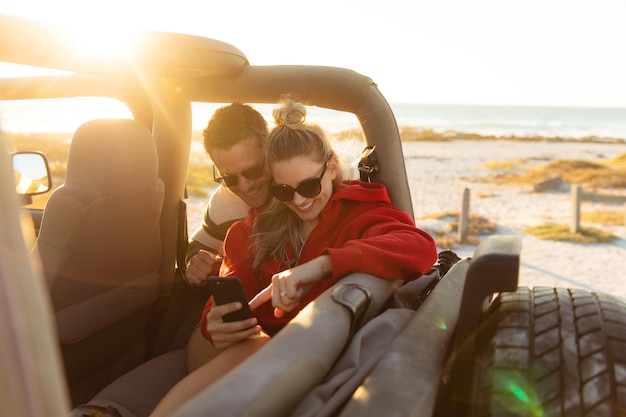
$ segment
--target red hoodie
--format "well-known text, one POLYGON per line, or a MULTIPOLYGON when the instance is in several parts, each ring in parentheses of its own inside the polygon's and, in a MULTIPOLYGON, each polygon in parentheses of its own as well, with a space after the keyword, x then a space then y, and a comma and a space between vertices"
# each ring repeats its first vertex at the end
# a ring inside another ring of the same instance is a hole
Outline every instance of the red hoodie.
MULTIPOLYGON (((255 316, 265 332, 272 335, 279 331, 307 304, 346 275, 353 272, 367 273, 385 279, 395 280, 402 279, 408 280, 417 278, 429 270, 437 260, 436 244, 429 234, 417 228, 409 214, 392 206, 385 185, 354 180, 340 183, 319 216, 319 222, 306 241, 297 262, 298 266, 324 254, 329 254, 332 261, 332 275, 319 281, 301 300, 299 308, 281 318, 274 317, 271 302, 266 303, 254 311, 255 316)), ((224 245, 224 259, 221 270, 221 276, 237 276, 241 280, 249 300, 271 283, 271 276, 289 267, 277 260, 268 260, 262 269, 262 278, 258 280, 252 270, 253 253, 249 249, 249 238, 252 232, 252 222, 259 209, 252 209, 246 218, 235 223, 228 232, 224 245)), ((206 316, 213 304, 211 297, 205 306, 201 320, 201 332, 211 342, 211 338, 206 329, 206 316)), ((286 251, 293 257, 293 250, 289 246, 286 251)))

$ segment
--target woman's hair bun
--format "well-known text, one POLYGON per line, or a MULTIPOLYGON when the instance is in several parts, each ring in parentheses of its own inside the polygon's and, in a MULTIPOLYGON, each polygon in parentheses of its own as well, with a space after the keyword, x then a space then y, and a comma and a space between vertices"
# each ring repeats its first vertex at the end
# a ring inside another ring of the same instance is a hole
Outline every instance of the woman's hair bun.
POLYGON ((305 123, 306 115, 306 107, 302 104, 288 99, 283 101, 279 107, 273 110, 273 116, 277 125, 280 126, 284 125, 289 128, 293 129, 303 125, 305 123))

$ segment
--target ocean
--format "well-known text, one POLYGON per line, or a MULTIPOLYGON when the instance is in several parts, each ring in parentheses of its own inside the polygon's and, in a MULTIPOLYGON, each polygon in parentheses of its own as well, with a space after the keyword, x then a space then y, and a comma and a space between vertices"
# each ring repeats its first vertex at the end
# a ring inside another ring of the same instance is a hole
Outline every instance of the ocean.
MULTIPOLYGON (((626 140, 626 108, 570 107, 459 105, 400 103, 391 104, 399 126, 423 129, 431 129, 437 132, 459 132, 486 135, 528 137, 556 137, 578 139, 593 137, 600 138, 613 138, 626 140)), ((0 101, 0 127, 7 131, 23 133, 42 132, 73 132, 82 122, 99 117, 130 117, 130 113, 124 105, 112 99, 79 98, 75 99, 26 101, 0 101)), ((358 124, 356 117, 350 113, 336 112, 310 107, 306 118, 332 132, 357 128, 358 124)), ((193 105, 193 130, 200 131, 204 128, 212 113, 220 104, 197 103, 193 105)), ((273 105, 254 105, 268 118, 268 122, 272 127, 271 112, 273 105)))
POLYGON ((451 131, 475 133, 485 135, 529 137, 535 136, 572 138, 577 139, 592 137, 626 139, 626 108, 545 107, 523 106, 486 106, 446 105, 397 104, 392 106, 399 125, 419 126, 432 128, 436 131, 451 131))
MULTIPOLYGON (((447 132, 460 132, 491 136, 544 137, 556 137, 578 139, 593 137, 602 138, 613 138, 626 140, 626 108, 570 107, 460 105, 401 103, 390 103, 399 127, 407 127, 433 130, 440 133, 447 132)), ((308 111, 307 120, 317 123, 329 131, 334 132, 358 127, 357 117, 349 113, 329 111, 311 107, 308 111)), ((256 107, 266 115, 271 115, 272 105, 264 105, 256 107)))

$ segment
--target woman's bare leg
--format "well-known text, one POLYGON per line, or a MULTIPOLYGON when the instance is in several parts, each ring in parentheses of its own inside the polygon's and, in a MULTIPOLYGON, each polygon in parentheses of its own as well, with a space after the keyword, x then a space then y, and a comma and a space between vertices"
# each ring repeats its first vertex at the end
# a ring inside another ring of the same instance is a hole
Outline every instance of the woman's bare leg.
POLYGON ((223 349, 219 349, 215 347, 206 339, 202 335, 198 327, 191 335, 187 345, 186 359, 187 373, 191 373, 210 361, 223 352, 223 349))
POLYGON ((151 417, 165 417, 227 373, 254 353, 270 340, 269 336, 262 334, 258 336, 246 339, 226 349, 220 354, 212 360, 191 373, 172 388, 159 403, 151 415, 151 417))

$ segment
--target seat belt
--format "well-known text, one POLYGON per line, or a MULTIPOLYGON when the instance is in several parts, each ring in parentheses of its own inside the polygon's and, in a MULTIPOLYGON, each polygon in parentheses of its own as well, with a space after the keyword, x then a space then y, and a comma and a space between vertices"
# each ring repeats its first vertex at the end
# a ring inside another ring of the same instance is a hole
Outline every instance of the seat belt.
POLYGON ((177 270, 184 275, 187 267, 186 260, 186 255, 189 243, 188 238, 187 207, 185 200, 180 200, 178 210, 179 219, 178 219, 177 242, 177 257, 176 255, 177 270))
POLYGON ((362 181, 370 183, 374 182, 378 182, 377 177, 379 170, 378 158, 375 152, 375 146, 369 144, 362 152, 358 165, 358 169, 360 177, 362 181))
MULTIPOLYGON (((161 332, 162 327, 168 324, 163 322, 166 320, 166 312, 177 287, 177 278, 174 282, 162 283, 161 294, 154 304, 152 310, 146 333, 146 360, 165 352, 164 346, 169 346, 170 339, 161 332)), ((187 203, 183 200, 179 200, 178 207, 177 239, 176 258, 176 264, 175 276, 180 275, 180 280, 184 281, 183 277, 186 271, 186 266, 185 257, 188 245, 187 203)), ((185 285, 186 290, 190 291, 187 285, 185 285)))

